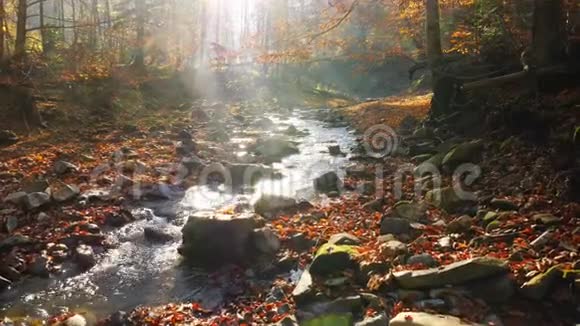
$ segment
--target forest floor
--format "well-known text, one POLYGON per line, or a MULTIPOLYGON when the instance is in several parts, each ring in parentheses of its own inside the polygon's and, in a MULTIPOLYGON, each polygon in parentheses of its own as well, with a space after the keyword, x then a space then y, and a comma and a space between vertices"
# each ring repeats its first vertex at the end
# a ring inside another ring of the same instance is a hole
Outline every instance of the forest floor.
MULTIPOLYGON (((213 311, 195 302, 178 302, 156 307, 142 307, 100 322, 106 325, 166 325, 177 324, 210 325, 294 324, 316 315, 313 325, 352 325, 383 325, 392 318, 391 325, 429 325, 436 314, 445 314, 444 325, 460 325, 460 321, 493 325, 568 325, 578 321, 579 286, 580 208, 577 199, 567 195, 574 182, 555 161, 552 143, 538 144, 510 130, 486 130, 475 134, 456 133, 445 121, 433 126, 422 126, 418 123, 428 112, 430 95, 391 98, 332 110, 332 117, 343 117, 363 136, 375 125, 387 125, 400 136, 400 147, 405 149, 380 158, 363 156, 353 160, 353 168, 343 181, 346 189, 355 190, 357 185, 368 184, 385 189, 381 196, 345 193, 326 204, 268 218, 265 224, 277 233, 282 245, 273 261, 277 272, 274 281, 257 282, 247 269, 229 269, 225 272, 243 285, 243 294, 213 311), (441 191, 442 201, 433 201, 429 184, 416 193, 414 177, 400 178, 427 160, 443 170, 442 189, 457 185, 447 169, 463 163, 477 164, 482 174, 466 187, 476 198, 464 201, 441 191), (341 233, 334 252, 320 252, 320 244, 341 233), (287 272, 309 268, 312 279, 302 272, 301 289, 287 272), (322 275, 312 270, 316 260, 332 269, 322 275), (379 183, 375 178, 377 168, 383 173, 379 183)), ((3 286, 18 285, 29 278, 59 273, 64 261, 74 261, 80 271, 92 267, 99 253, 110 247, 105 235, 107 230, 134 221, 126 208, 135 201, 133 184, 138 183, 153 196, 159 196, 158 183, 171 183, 184 190, 197 183, 196 173, 188 173, 176 183, 182 165, 174 166, 193 151, 201 158, 216 161, 236 161, 234 146, 223 139, 216 121, 257 118, 260 111, 240 105, 222 105, 199 101, 193 105, 174 105, 148 114, 118 119, 116 123, 83 121, 83 129, 68 126, 21 139, 20 143, 1 150, 0 197, 5 198, 0 213, 0 275, 3 286), (195 148, 189 148, 186 139, 194 134, 195 148), (29 195, 43 192, 50 187, 53 196, 29 195), (104 193, 86 193, 97 188, 111 190, 104 193)), ((51 317, 51 323, 70 321, 78 317, 72 312, 51 317)), ((577 118, 564 116, 567 125, 579 125, 577 118)), ((566 102, 578 103, 578 96, 567 93, 566 102)), ((361 136, 359 150, 371 141, 361 136)))

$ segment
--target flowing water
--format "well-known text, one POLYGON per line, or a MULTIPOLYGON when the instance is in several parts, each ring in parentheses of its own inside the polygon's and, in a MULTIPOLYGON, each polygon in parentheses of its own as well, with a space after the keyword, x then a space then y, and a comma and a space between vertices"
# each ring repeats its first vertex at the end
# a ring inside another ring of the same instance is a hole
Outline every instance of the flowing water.
MULTIPOLYGON (((269 132, 275 134, 293 125, 299 130, 307 131, 307 135, 298 138, 300 153, 286 158, 272 166, 281 172, 284 177, 273 180, 262 180, 256 184, 252 193, 237 195, 197 186, 187 190, 184 197, 178 202, 155 203, 154 210, 142 208, 135 212, 148 217, 107 233, 108 237, 117 245, 100 256, 97 264, 88 271, 71 277, 61 276, 48 279, 30 279, 0 295, 0 315, 27 316, 40 319, 63 310, 68 309, 101 318, 119 310, 130 310, 139 305, 154 305, 187 299, 201 301, 207 306, 216 306, 226 294, 224 289, 209 285, 206 274, 181 265, 177 248, 180 244, 180 231, 181 227, 153 213, 160 204, 166 207, 176 205, 177 210, 190 211, 216 209, 245 198, 250 200, 264 193, 282 194, 303 199, 314 199, 315 194, 312 188, 312 179, 328 171, 335 171, 340 175, 344 174, 344 168, 348 163, 348 155, 332 157, 328 152, 328 145, 338 145, 346 152, 355 145, 355 136, 345 127, 329 127, 315 118, 312 110, 296 110, 288 116, 279 116, 274 114, 268 117, 275 123, 269 132), (164 244, 153 244, 146 241, 143 235, 143 227, 156 225, 172 235, 175 240, 164 244)), ((245 144, 252 138, 246 136, 247 132, 239 127, 231 130, 232 141, 239 144, 240 156, 244 155, 245 144)))

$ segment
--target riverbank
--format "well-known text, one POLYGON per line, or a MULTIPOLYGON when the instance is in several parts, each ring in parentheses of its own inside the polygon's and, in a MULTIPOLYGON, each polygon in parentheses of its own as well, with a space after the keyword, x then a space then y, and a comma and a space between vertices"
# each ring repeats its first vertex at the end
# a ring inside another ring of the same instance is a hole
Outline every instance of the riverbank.
MULTIPOLYGON (((578 205, 543 186, 557 174, 555 168, 541 162, 547 155, 544 148, 533 145, 518 137, 506 137, 501 134, 474 137, 460 135, 442 125, 422 127, 417 121, 427 112, 429 98, 425 96, 411 99, 392 99, 331 111, 324 109, 303 114, 329 128, 344 128, 349 124, 360 130, 357 146, 325 144, 309 145, 310 156, 322 151, 323 160, 332 158, 331 151, 349 162, 340 174, 342 187, 323 190, 325 194, 293 213, 270 216, 263 223, 277 235, 280 247, 264 266, 225 267, 210 275, 213 284, 227 284, 228 291, 219 302, 210 304, 201 297, 191 297, 168 304, 142 306, 126 313, 116 313, 101 323, 111 325, 133 324, 144 325, 180 324, 209 325, 272 324, 292 325, 298 320, 305 324, 325 321, 334 325, 384 325, 390 318, 392 326, 413 321, 420 325, 429 325, 433 316, 416 314, 420 311, 459 317, 465 321, 499 325, 538 324, 563 325, 574 320, 576 274, 578 238, 578 205), (475 197, 457 198, 457 192, 447 191, 451 173, 465 163, 471 163, 464 172, 474 175, 481 168, 481 176, 463 189, 475 197), (441 201, 434 200, 433 180, 423 179, 418 190, 411 172, 425 161, 441 173, 441 201), (372 128, 378 125, 389 129, 372 128)), ((120 142, 115 148, 130 147, 144 164, 157 166, 181 157, 188 139, 195 138, 195 153, 206 160, 239 161, 239 143, 223 141, 218 135, 225 125, 212 126, 204 116, 209 107, 175 116, 175 125, 159 132, 138 127, 138 133, 120 142), (140 157, 163 157, 168 161, 149 161, 140 157)), ((223 120, 235 125, 273 126, 293 115, 281 109, 280 119, 257 120, 262 109, 233 106, 219 111, 223 120)), ((36 245, 25 244, 26 250, 38 250, 55 241, 41 233, 36 235, 24 224, 13 231, 40 240, 36 245)), ((47 211, 60 223, 70 223, 71 215, 58 204, 47 211)), ((83 211, 81 223, 103 227, 96 209, 83 211)), ((55 317, 53 322, 82 317, 90 323, 90 314, 71 310, 55 317)), ((182 191, 198 183, 195 173, 183 180, 182 191)), ((56 157, 48 155, 43 172, 48 174, 56 157)), ((236 216, 236 205, 223 207, 220 212, 236 216)), ((309 131, 284 125, 277 132, 309 131)), ((97 207, 123 207, 122 202, 113 202, 97 207)), ((447 325, 459 325, 459 320, 446 316, 447 325)), ((22 209, 23 216, 35 216, 38 211, 22 209)), ((73 160, 83 171, 95 168, 73 160)), ((97 155, 106 161, 110 154, 105 151, 97 155)), ((562 180, 555 180, 554 189, 563 186, 562 180)), ((129 198, 130 192, 122 192, 119 196, 129 198)), ((310 184, 315 176, 309 176, 305 183, 310 184)), ((151 182, 162 180, 158 173, 151 182)), ((59 261, 51 257, 49 266, 59 261)), ((52 232, 47 223, 42 229, 52 232)), ((77 176, 73 170, 64 175, 77 176)), ((16 254, 23 253, 18 245, 16 254)), ((82 206, 70 203, 74 209, 82 206)))
MULTIPOLYGON (((282 239, 282 262, 293 256, 302 272, 299 281, 290 274, 281 273, 275 282, 266 284, 250 295, 232 302, 218 316, 193 304, 172 305, 153 308, 144 307, 134 311, 131 321, 158 324, 177 318, 193 324, 245 324, 314 325, 318 324, 347 325, 396 325, 431 325, 436 322, 446 325, 484 324, 495 325, 567 325, 578 320, 578 238, 580 205, 568 196, 564 181, 556 179, 558 167, 546 162, 554 156, 545 145, 539 146, 524 135, 509 135, 510 129, 465 136, 446 128, 445 123, 425 127, 405 115, 394 124, 387 123, 396 107, 385 111, 384 103, 378 102, 342 109, 362 135, 372 127, 386 122, 391 130, 381 135, 391 137, 394 129, 400 137, 396 147, 387 138, 375 144, 387 146, 387 153, 379 148, 375 153, 386 155, 368 157, 368 139, 360 138, 359 157, 354 151, 353 166, 347 169, 345 188, 356 192, 331 200, 306 212, 278 217, 268 222, 282 239), (461 167, 468 180, 462 180, 463 194, 453 191, 451 175, 461 167), (442 174, 440 187, 430 178, 415 179, 410 175, 423 170, 442 174), (368 191, 373 185, 385 192, 368 191), (378 183, 375 174, 378 170, 383 177, 378 183)), ((463 131, 481 125, 481 120, 470 118, 456 124, 463 131)), ((415 106, 418 118, 426 111, 426 98, 421 98, 422 104, 415 106)))

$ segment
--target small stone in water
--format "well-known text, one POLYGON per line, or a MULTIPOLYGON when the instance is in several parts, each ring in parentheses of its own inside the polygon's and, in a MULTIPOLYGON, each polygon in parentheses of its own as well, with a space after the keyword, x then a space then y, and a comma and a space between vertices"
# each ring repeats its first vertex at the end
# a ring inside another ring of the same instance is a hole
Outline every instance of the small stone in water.
POLYGON ((328 147, 330 155, 335 156, 341 155, 342 153, 339 145, 332 145, 328 147))
POLYGON ((87 245, 81 245, 76 248, 77 261, 80 267, 84 269, 88 269, 95 265, 96 261, 94 251, 92 247, 87 245))

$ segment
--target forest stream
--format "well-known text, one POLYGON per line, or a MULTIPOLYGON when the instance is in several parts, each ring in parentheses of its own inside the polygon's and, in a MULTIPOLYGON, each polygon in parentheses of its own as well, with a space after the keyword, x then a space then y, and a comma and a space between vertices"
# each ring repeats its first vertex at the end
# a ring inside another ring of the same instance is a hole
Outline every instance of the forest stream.
MULTIPOLYGON (((274 163, 273 167, 282 174, 281 178, 260 180, 252 189, 242 194, 210 189, 206 186, 194 186, 187 190, 181 198, 171 201, 142 202, 142 206, 133 210, 133 215, 143 218, 107 233, 108 239, 114 244, 114 248, 100 254, 96 265, 80 275, 67 276, 66 267, 62 275, 54 278, 35 278, 2 293, 0 299, 3 314, 10 317, 27 317, 40 320, 67 310, 100 319, 120 310, 128 311, 140 305, 159 305, 169 302, 192 300, 202 303, 205 307, 212 309, 222 305, 226 296, 234 291, 227 280, 210 283, 210 274, 183 265, 177 250, 181 242, 181 227, 185 221, 181 218, 169 219, 157 215, 159 210, 175 210, 178 216, 184 216, 188 212, 203 210, 215 210, 228 206, 253 201, 262 194, 278 194, 312 201, 317 196, 312 186, 312 179, 331 170, 342 176, 352 154, 329 155, 328 145, 337 145, 346 152, 355 146, 355 133, 343 124, 328 124, 317 119, 318 110, 302 110, 287 111, 287 114, 271 114, 266 117, 275 124, 269 130, 270 135, 283 134, 291 126, 295 127, 304 137, 297 137, 299 153, 285 158, 279 163, 274 163), (151 243, 145 239, 143 229, 152 226, 162 229, 165 234, 171 235, 171 241, 161 244, 151 243)), ((231 142, 238 145, 237 157, 243 157, 248 143, 254 141, 258 131, 241 126, 223 126, 230 132, 231 142)), ((326 196, 320 201, 330 200, 326 196)))

